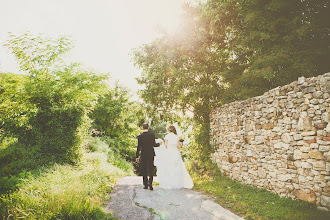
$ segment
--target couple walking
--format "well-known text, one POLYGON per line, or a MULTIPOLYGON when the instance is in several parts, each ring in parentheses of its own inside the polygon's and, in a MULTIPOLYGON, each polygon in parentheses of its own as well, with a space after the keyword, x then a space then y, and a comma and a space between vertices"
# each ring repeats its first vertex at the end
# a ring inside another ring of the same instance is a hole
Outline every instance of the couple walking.
POLYGON ((155 135, 149 131, 149 125, 145 123, 142 125, 143 133, 138 136, 138 144, 136 154, 136 162, 139 163, 140 162, 139 155, 141 150, 141 157, 144 189, 148 189, 153 190, 152 184, 153 180, 154 166, 154 161, 157 168, 157 175, 159 183, 159 187, 165 189, 191 188, 193 187, 193 183, 182 160, 180 153, 176 147, 182 147, 183 142, 180 142, 175 128, 172 124, 168 129, 168 134, 164 137, 165 141, 159 139, 155 140, 155 135))

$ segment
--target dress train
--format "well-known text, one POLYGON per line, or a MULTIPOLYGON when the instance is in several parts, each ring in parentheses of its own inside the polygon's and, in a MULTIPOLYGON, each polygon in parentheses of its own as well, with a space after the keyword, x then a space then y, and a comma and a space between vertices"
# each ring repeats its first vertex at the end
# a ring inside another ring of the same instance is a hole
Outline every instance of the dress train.
MULTIPOLYGON (((164 145, 162 145, 155 149, 156 156, 155 157, 154 163, 157 168, 157 175, 159 183, 159 187, 165 189, 191 188, 193 187, 193 183, 191 178, 184 164, 179 151, 176 146, 170 146, 166 149, 164 145)), ((159 138, 157 141, 160 142, 159 138)))

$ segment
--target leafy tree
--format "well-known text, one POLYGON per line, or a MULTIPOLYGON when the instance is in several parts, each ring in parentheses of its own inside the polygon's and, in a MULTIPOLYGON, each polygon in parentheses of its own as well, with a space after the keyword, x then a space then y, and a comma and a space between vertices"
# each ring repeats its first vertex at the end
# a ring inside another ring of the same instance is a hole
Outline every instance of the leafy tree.
POLYGON ((242 99, 259 95, 272 88, 292 82, 300 76, 315 76, 329 71, 330 65, 326 60, 330 53, 330 27, 329 0, 295 0, 291 1, 277 0, 230 1, 218 0, 209 0, 203 7, 203 19, 209 20, 210 32, 205 34, 210 36, 211 41, 216 47, 224 45, 225 46, 213 51, 221 55, 220 51, 227 51, 232 55, 226 62, 227 68, 221 73, 229 86, 226 92, 226 101, 242 99))
MULTIPOLYGON (((18 115, 24 115, 25 121, 18 121, 13 118, 6 117, 0 124, 4 125, 3 129, 19 139, 17 140, 27 147, 36 150, 42 159, 46 154, 48 158, 53 158, 57 161, 75 162, 79 157, 79 148, 83 135, 87 131, 88 121, 87 113, 93 108, 93 104, 104 87, 103 81, 105 77, 83 68, 78 63, 66 64, 62 59, 63 55, 72 48, 72 44, 68 37, 61 37, 57 39, 52 39, 41 35, 37 36, 33 36, 28 33, 20 35, 11 35, 6 46, 13 52, 19 64, 20 70, 25 72, 27 75, 24 85, 24 93, 25 99, 21 100, 28 109, 24 112, 19 112, 18 115)), ((7 103, 14 100, 7 96, 7 103)))
POLYGON ((114 88, 109 88, 107 93, 99 97, 96 105, 94 109, 90 114, 90 118, 93 119, 93 127, 107 136, 114 137, 118 137, 120 134, 132 131, 131 126, 132 118, 128 118, 127 112, 128 108, 128 105, 133 104, 129 100, 128 95, 128 91, 124 88, 116 84, 114 88))
POLYGON ((201 126, 201 130, 205 138, 199 140, 206 153, 210 151, 209 138, 210 110, 219 104, 219 94, 224 93, 225 85, 222 81, 219 67, 214 65, 219 63, 214 62, 215 58, 211 48, 205 50, 205 43, 204 32, 208 30, 207 24, 199 17, 200 10, 192 7, 186 6, 186 13, 184 22, 180 31, 174 35, 165 34, 160 38, 147 45, 142 46, 134 52, 135 58, 135 62, 143 71, 142 75, 138 80, 139 83, 147 86, 141 93, 142 98, 147 102, 155 106, 157 111, 166 116, 168 114, 177 115, 178 111, 186 112, 187 111, 193 112, 195 120, 196 127, 201 126))
POLYGON ((101 139, 105 141, 113 150, 117 154, 129 161, 135 161, 135 154, 137 143, 136 138, 140 131, 140 125, 145 121, 145 113, 141 106, 136 103, 129 100, 129 94, 127 89, 115 83, 113 87, 109 87, 106 93, 98 98, 97 104, 95 106, 94 110, 90 112, 89 116, 92 120, 92 131, 95 136, 101 136, 101 139))
POLYGON ((26 104, 24 100, 26 99, 24 89, 24 84, 26 80, 26 76, 17 74, 5 73, 0 73, 0 137, 4 137, 8 135, 8 131, 14 129, 16 124, 23 124, 27 119, 25 114, 27 110, 26 104), (5 126, 8 129, 4 130, 5 126))
POLYGON ((208 144, 209 128, 209 116, 212 109, 217 106, 227 102, 243 99, 258 95, 274 87, 286 84, 297 79, 298 76, 314 76, 330 70, 330 63, 325 60, 330 54, 329 31, 330 22, 328 10, 330 3, 326 0, 311 1, 307 0, 296 0, 292 1, 278 0, 257 0, 245 1, 210 0, 195 7, 186 5, 184 9, 184 18, 180 30, 174 34, 165 33, 154 41, 135 50, 134 55, 136 65, 140 67, 143 72, 138 82, 146 87, 141 93, 142 98, 148 103, 152 105, 161 113, 183 111, 187 110, 194 113, 195 129, 200 132, 195 137, 206 156, 212 147, 208 144))

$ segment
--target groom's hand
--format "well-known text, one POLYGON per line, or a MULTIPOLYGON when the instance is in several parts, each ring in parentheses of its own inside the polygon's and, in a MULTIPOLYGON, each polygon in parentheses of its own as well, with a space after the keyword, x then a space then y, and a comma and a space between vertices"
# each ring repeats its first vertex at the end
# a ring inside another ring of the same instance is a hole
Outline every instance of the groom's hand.
POLYGON ((136 158, 136 162, 139 163, 139 158, 136 158))

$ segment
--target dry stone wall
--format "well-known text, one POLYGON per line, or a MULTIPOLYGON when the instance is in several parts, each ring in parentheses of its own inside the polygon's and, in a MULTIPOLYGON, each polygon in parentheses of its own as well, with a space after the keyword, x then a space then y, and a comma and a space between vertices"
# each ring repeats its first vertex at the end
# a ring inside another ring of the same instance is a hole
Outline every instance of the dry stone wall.
POLYGON ((288 85, 270 90, 261 96, 231 103, 214 110, 211 116, 211 133, 212 139, 217 149, 211 156, 213 160, 224 174, 241 182, 270 190, 282 196, 296 198, 330 209, 330 151, 330 107, 330 99, 329 95, 330 87, 330 72, 317 77, 307 78, 302 77, 288 85))

